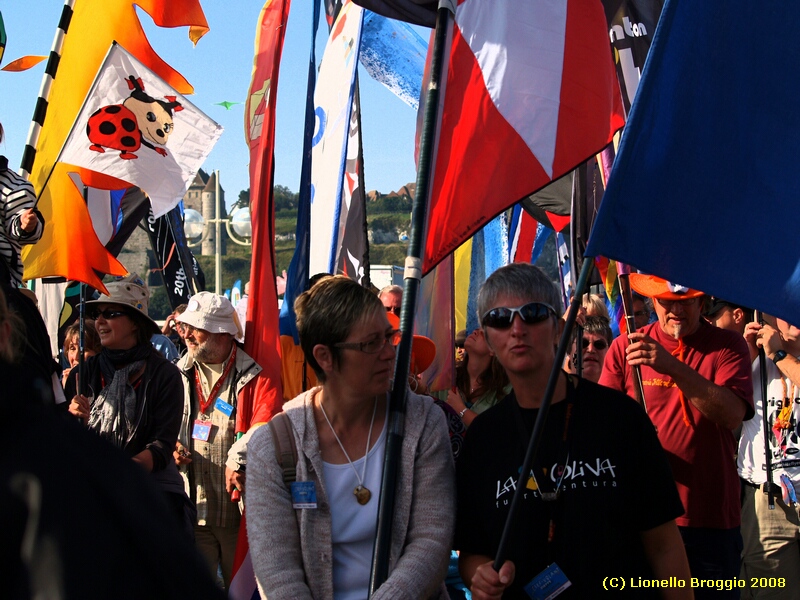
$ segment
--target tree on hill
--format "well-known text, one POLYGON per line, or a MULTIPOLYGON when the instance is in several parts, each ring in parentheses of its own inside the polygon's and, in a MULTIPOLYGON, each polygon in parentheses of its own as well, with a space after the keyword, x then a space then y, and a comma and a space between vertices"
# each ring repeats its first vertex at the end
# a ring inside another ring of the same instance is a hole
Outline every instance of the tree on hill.
MULTIPOLYGON (((296 210, 298 205, 299 198, 299 194, 291 191, 288 187, 281 185, 275 185, 273 189, 274 202, 276 211, 285 210, 296 210)), ((239 191, 239 197, 232 207, 231 212, 237 208, 250 206, 250 189, 239 191)))

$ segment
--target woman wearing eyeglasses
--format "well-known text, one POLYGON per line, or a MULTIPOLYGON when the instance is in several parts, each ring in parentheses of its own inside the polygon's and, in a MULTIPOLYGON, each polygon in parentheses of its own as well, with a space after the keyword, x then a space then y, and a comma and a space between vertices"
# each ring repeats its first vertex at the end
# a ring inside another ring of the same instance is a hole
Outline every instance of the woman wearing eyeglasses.
POLYGON ((65 393, 70 399, 69 412, 80 419, 99 435, 121 450, 155 478, 176 518, 188 535, 193 538, 191 523, 188 519, 187 510, 191 511, 181 478, 172 457, 183 415, 183 386, 179 370, 158 353, 150 343, 151 336, 159 331, 157 324, 147 316, 148 290, 143 280, 134 273, 107 284, 108 294, 102 294, 98 300, 86 302, 88 316, 95 320, 95 326, 102 348, 100 353, 87 359, 84 366, 85 380, 84 394, 79 393, 78 368, 73 368, 65 384, 65 393))
MULTIPOLYGON (((257 429, 247 444, 247 530, 253 566, 261 595, 271 600, 367 598, 387 431, 387 400, 394 368, 397 331, 388 322, 385 310, 377 296, 346 277, 325 278, 297 299, 295 306, 301 348, 321 384, 284 405, 297 455, 293 484, 286 481, 276 451, 276 439, 270 426, 257 429)), ((389 577, 371 598, 437 598, 442 591, 453 531, 454 477, 447 430, 442 412, 434 403, 409 391, 392 530, 389 577)))
POLYGON ((460 573, 476 599, 549 597, 563 586, 558 598, 597 598, 609 584, 632 597, 692 597, 685 551, 674 520, 683 510, 667 462, 648 417, 635 401, 620 393, 559 370, 551 406, 532 467, 519 484, 521 467, 555 360, 555 350, 561 335, 560 294, 542 271, 532 265, 517 263, 499 269, 486 280, 478 296, 478 311, 487 342, 506 371, 514 391, 472 422, 457 464, 458 496, 456 546, 460 551, 460 573), (523 490, 519 513, 510 530, 504 563, 497 573, 492 566, 516 488, 523 490), (634 587, 639 580, 667 579, 672 575, 682 580, 673 587, 654 589, 646 584, 634 587))
POLYGON ((568 372, 576 374, 597 384, 602 372, 605 357, 613 337, 608 318, 600 316, 586 316, 580 329, 576 326, 576 336, 573 341, 571 352, 565 359, 565 368, 568 372), (581 371, 578 372, 578 351, 581 351, 581 371), (579 341, 577 332, 581 332, 579 341))

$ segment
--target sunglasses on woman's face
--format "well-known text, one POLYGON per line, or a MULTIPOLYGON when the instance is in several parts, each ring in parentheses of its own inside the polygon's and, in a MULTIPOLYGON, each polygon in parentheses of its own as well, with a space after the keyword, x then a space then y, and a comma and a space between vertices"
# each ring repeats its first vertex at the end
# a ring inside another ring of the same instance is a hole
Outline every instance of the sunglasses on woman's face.
POLYGON ((125 311, 107 309, 101 311, 96 309, 93 311, 89 312, 88 316, 94 320, 101 316, 106 320, 114 319, 129 314, 125 311))
POLYGON ((545 321, 552 313, 555 317, 555 310, 549 304, 537 302, 532 302, 516 308, 504 307, 500 307, 494 308, 485 313, 481 321, 482 325, 498 329, 506 329, 512 326, 514 316, 518 314, 522 321, 527 324, 535 324, 545 321))
POLYGON ((603 339, 591 340, 587 338, 582 338, 581 349, 584 350, 588 348, 589 346, 593 346, 595 350, 600 351, 604 350, 608 347, 608 343, 603 339))

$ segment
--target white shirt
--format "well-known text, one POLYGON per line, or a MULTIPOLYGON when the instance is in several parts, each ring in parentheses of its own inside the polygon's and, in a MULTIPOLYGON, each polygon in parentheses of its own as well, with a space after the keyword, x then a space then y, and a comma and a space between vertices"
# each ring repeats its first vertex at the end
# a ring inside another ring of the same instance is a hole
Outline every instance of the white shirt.
MULTIPOLYGON (((798 426, 800 419, 800 394, 798 389, 789 379, 784 377, 778 368, 771 360, 766 360, 769 433, 771 453, 772 482, 778 484, 780 475, 785 473, 797 485, 800 481, 800 432, 798 426), (780 432, 783 439, 780 444, 772 427, 786 395, 791 399, 792 406, 791 429, 780 432)), ((740 477, 755 484, 763 484, 766 480, 766 465, 765 458, 762 393, 759 361, 758 357, 752 364, 754 392, 755 416, 750 420, 744 422, 739 447, 737 466, 740 477)))
MULTIPOLYGON (((377 521, 379 498, 385 450, 386 429, 385 425, 378 439, 367 455, 367 468, 363 484, 372 493, 367 505, 359 505, 352 491, 359 485, 356 474, 349 463, 339 464, 323 463, 324 483, 331 509, 331 528, 333 548, 333 587, 335 600, 364 600, 368 597, 369 581, 377 521)), ((360 477, 364 466, 364 457, 352 463, 360 477)))

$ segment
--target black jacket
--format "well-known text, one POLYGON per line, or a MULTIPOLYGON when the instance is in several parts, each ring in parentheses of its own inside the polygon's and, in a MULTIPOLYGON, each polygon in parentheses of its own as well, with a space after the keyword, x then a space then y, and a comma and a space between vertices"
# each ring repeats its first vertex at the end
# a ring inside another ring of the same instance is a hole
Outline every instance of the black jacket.
MULTIPOLYGON (((153 456, 153 473, 160 471, 173 461, 172 453, 175 447, 183 413, 183 386, 180 373, 177 367, 162 357, 155 349, 151 349, 140 383, 136 389, 137 397, 137 413, 136 426, 123 450, 129 457, 133 457, 145 449, 149 449, 153 456)), ((96 397, 103 387, 98 357, 90 357, 85 364, 90 394, 96 397)), ((70 372, 65 389, 68 401, 76 395, 76 379, 78 368, 70 372)))

